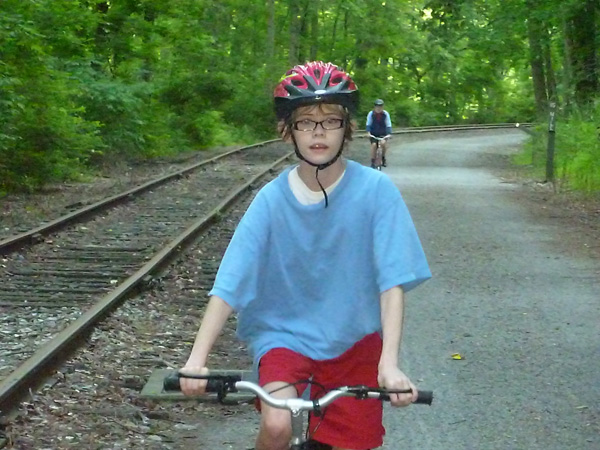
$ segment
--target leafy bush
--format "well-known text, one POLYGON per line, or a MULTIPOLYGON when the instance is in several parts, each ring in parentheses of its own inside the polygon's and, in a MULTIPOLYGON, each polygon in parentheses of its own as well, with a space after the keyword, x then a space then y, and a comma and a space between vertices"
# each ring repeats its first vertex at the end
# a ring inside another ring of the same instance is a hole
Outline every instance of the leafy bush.
POLYGON ((92 151, 101 147, 102 143, 97 133, 98 123, 86 122, 81 115, 83 111, 72 99, 77 86, 68 73, 62 69, 60 60, 47 52, 52 49, 44 45, 44 37, 28 17, 35 11, 28 2, 12 3, 12 8, 0 15, 0 38, 2 42, 0 60, 0 186, 1 190, 36 189, 45 184, 78 177, 85 161, 92 151))
POLYGON ((584 117, 577 115, 565 122, 557 125, 556 149, 556 161, 559 175, 564 184, 573 189, 588 192, 600 191, 600 142, 596 125, 598 121, 593 117, 584 117))
POLYGON ((66 180, 78 176, 91 152, 102 147, 102 142, 98 135, 98 123, 85 121, 81 116, 83 110, 73 103, 71 82, 65 74, 52 68, 50 61, 43 67, 37 68, 33 73, 21 72, 21 78, 9 75, 5 80, 13 80, 0 86, 0 95, 3 99, 0 123, 0 176, 2 188, 9 190, 24 188, 30 190, 37 189, 46 183, 66 180))
POLYGON ((120 155, 128 155, 132 157, 143 153, 146 143, 144 132, 146 124, 143 118, 143 112, 145 108, 143 85, 131 85, 118 80, 101 77, 97 78, 90 77, 81 81, 81 87, 77 96, 78 102, 84 109, 84 118, 91 122, 101 123, 100 133, 107 152, 120 155))
MULTIPOLYGON (((596 106, 585 113, 580 112, 568 118, 558 118, 556 126, 555 139, 555 176, 561 188, 581 191, 589 193, 600 192, 600 142, 599 129, 596 124, 600 123, 600 101, 596 106)), ((535 130, 536 138, 524 147, 524 151, 515 158, 515 163, 523 165, 530 165, 537 175, 542 175, 545 171, 547 157, 548 137, 548 128, 546 124, 538 126, 535 130)))

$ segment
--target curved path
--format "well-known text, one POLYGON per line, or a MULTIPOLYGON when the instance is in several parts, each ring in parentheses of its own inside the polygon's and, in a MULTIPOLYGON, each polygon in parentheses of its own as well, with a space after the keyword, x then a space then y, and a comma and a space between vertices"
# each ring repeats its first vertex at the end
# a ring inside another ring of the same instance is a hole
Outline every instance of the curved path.
POLYGON ((417 407, 386 416, 389 448, 459 449, 599 449, 600 360, 599 343, 600 317, 600 264, 582 238, 555 217, 544 214, 545 204, 530 201, 526 190, 499 177, 495 168, 527 138, 517 130, 448 136, 432 136, 430 140, 396 145, 390 155, 388 173, 401 189, 416 222, 435 278, 408 296, 406 330, 403 345, 405 368, 420 384, 437 391, 433 408, 417 407), (463 360, 452 359, 453 353, 461 353, 463 360), (394 441, 403 441, 403 445, 394 446, 394 441))

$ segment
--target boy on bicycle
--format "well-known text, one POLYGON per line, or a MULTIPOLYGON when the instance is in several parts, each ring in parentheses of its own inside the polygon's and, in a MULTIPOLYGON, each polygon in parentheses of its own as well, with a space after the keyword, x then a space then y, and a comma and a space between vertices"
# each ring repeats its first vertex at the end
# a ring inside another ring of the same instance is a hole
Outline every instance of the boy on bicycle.
POLYGON ((391 119, 389 113, 383 109, 384 101, 378 98, 374 103, 374 109, 367 114, 366 129, 370 136, 371 148, 371 167, 375 168, 376 151, 378 138, 385 138, 381 141, 382 151, 382 165, 386 168, 387 139, 392 133, 391 119))
MULTIPOLYGON (((331 63, 312 62, 294 67, 286 73, 274 91, 275 107, 283 140, 294 146, 299 163, 289 168, 259 191, 238 226, 221 263, 204 317, 183 373, 206 373, 209 352, 230 314, 238 313, 238 336, 248 343, 259 377, 259 384, 279 398, 299 397, 310 382, 312 396, 322 395, 317 386, 327 390, 344 385, 377 385, 390 389, 413 389, 413 394, 392 394, 392 405, 405 407, 417 398, 416 388, 398 366, 399 348, 402 334, 404 293, 432 276, 410 216, 398 190, 387 176, 342 157, 342 151, 352 136, 351 114, 356 112, 359 91, 350 76, 331 63)), ((311 439, 339 449, 367 450, 380 446, 383 441, 382 406, 380 401, 342 398, 330 406, 321 417, 311 417, 309 428, 311 439)), ((260 426, 255 450, 288 450, 291 428, 290 412, 262 405, 260 426)), ((181 378, 181 388, 186 395, 198 395, 204 392, 206 381, 181 378)))

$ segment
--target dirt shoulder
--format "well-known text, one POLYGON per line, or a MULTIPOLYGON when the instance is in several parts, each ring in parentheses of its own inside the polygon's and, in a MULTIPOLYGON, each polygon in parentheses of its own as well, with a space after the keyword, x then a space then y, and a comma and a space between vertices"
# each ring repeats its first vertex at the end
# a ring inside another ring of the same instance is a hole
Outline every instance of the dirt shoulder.
POLYGON ((600 193, 586 195, 565 190, 561 191, 550 183, 541 182, 534 179, 528 169, 512 166, 508 160, 505 167, 499 171, 500 176, 508 182, 520 184, 520 188, 513 193, 519 202, 527 207, 532 213, 543 219, 550 219, 564 230, 562 243, 567 250, 582 249, 600 259, 600 193))

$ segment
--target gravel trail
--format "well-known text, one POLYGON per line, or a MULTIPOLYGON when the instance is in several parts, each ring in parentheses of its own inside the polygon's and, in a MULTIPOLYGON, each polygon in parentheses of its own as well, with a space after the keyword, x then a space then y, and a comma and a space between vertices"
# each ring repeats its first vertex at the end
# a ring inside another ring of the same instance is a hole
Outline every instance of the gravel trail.
POLYGON ((428 408, 410 408, 398 414, 388 414, 388 447, 393 448, 454 449, 600 449, 599 427, 600 373, 599 333, 600 327, 600 270, 598 240, 578 230, 577 224, 549 211, 543 195, 534 195, 518 183, 498 177, 498 169, 527 136, 519 131, 441 136, 396 146, 389 158, 389 174, 396 181, 412 212, 429 258, 434 278, 422 288, 409 295, 405 337, 403 344, 405 368, 421 385, 436 390, 435 406, 428 408), (463 359, 452 359, 454 353, 459 353, 463 359))

